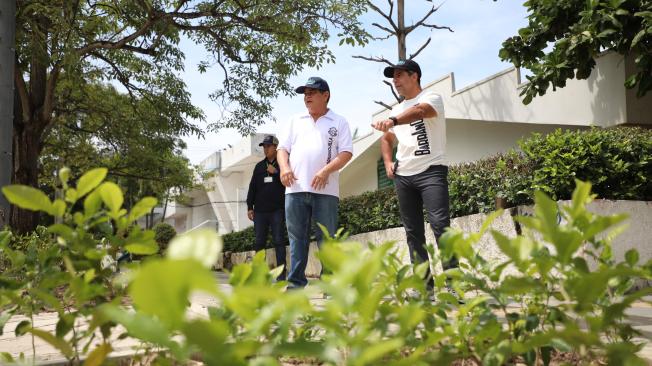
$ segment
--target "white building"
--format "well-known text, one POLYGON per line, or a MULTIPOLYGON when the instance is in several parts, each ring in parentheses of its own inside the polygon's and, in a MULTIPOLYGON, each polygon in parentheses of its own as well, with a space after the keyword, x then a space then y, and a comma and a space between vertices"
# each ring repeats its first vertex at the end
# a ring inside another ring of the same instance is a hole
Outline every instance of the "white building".
MULTIPOLYGON (((637 98, 634 90, 625 90, 624 83, 627 75, 632 74, 633 62, 613 53, 608 53, 598 58, 596 66, 588 80, 569 80, 565 87, 536 98, 528 105, 522 103, 519 94, 523 85, 518 69, 511 68, 456 91, 453 72, 423 87, 441 94, 444 100, 447 123, 447 153, 450 164, 473 161, 516 147, 518 140, 535 132, 548 133, 558 128, 579 129, 591 126, 610 127, 622 125, 642 125, 652 127, 652 92, 642 98, 637 98)), ((165 220, 181 232, 204 226, 216 227, 221 234, 241 230, 253 224, 246 217, 246 197, 249 183, 254 165, 263 158, 262 148, 258 146, 264 134, 257 134, 243 138, 235 147, 214 153, 201 163, 208 172, 215 174, 206 181, 206 189, 188 192, 191 202, 186 205, 174 203, 167 208, 165 220)), ((380 132, 375 131, 354 141, 354 157, 340 173, 340 190, 342 198, 383 187, 388 182, 384 178, 384 167, 380 162, 380 132)), ((373 120, 387 117, 388 110, 374 113, 373 120)))

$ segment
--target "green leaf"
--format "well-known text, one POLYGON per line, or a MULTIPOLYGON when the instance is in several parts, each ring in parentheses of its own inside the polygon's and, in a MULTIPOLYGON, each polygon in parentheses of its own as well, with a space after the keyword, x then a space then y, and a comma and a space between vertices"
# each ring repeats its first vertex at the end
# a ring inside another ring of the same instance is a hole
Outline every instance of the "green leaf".
POLYGON ((536 280, 532 278, 528 277, 521 277, 507 276, 503 281, 500 286, 501 291, 507 294, 513 295, 518 294, 524 294, 535 291, 541 289, 541 284, 536 280))
POLYGON ((119 186, 114 183, 110 182, 104 182, 98 189, 102 200, 105 204, 113 213, 117 213, 121 209, 123 202, 123 194, 119 186))
POLYGON ((99 192, 96 190, 87 196, 84 202, 84 213, 87 218, 91 216, 97 212, 101 208, 102 198, 99 192))
POLYGON ((629 249, 625 254, 625 258, 627 262, 630 266, 633 266, 637 264, 639 260, 639 255, 638 251, 634 249, 629 249))
POLYGON ((52 213, 52 203, 48 197, 40 190, 28 186, 20 185, 9 185, 2 187, 2 191, 9 202, 24 209, 35 211, 43 211, 48 213, 52 213))
POLYGON ((113 350, 110 344, 106 343, 102 343, 89 353, 83 365, 86 366, 99 366, 103 364, 106 357, 113 350))
POLYGON ((372 364, 380 360, 384 356, 389 353, 397 350, 402 347, 404 343, 403 339, 398 338, 381 341, 378 341, 371 344, 364 348, 363 352, 358 356, 357 362, 362 365, 367 364, 372 364))
POLYGON ((14 332, 17 337, 26 334, 27 332, 31 327, 31 322, 27 320, 22 320, 24 321, 19 322, 15 328, 14 332))
POLYGON ((146 242, 126 244, 124 247, 127 251, 133 254, 140 255, 150 255, 154 254, 158 252, 159 248, 154 241, 146 242))
POLYGON ((16 362, 12 355, 7 352, 1 352, 0 355, 1 359, 8 363, 14 363, 16 362))
POLYGON ((69 359, 73 357, 74 352, 70 344, 65 340, 61 338, 58 338, 50 333, 42 330, 34 328, 29 328, 27 331, 40 338, 54 347, 58 350, 65 356, 69 359))
POLYGON ((67 207, 65 202, 61 199, 57 199, 53 202, 52 207, 52 215, 59 218, 64 216, 66 208, 67 207))
POLYGON ((72 188, 68 188, 65 192, 65 199, 67 202, 74 203, 77 201, 78 197, 76 189, 72 188))
POLYGON ((144 197, 143 199, 137 202, 131 210, 129 217, 129 221, 134 221, 141 217, 150 212, 152 208, 156 206, 157 202, 156 198, 150 197, 144 197))
POLYGON ((0 232, 0 248, 5 247, 7 246, 12 238, 12 233, 9 231, 4 231, 0 232))
POLYGON ((195 320, 191 321, 183 326, 183 332, 189 342, 198 346, 203 351, 209 353, 220 352, 224 352, 222 345, 225 344, 230 334, 230 330, 228 326, 225 322, 218 319, 214 319, 209 322, 205 321, 195 320))
POLYGON ((130 334, 134 337, 144 341, 168 348, 177 358, 183 359, 185 355, 182 353, 178 343, 173 340, 172 335, 169 328, 164 325, 160 320, 153 316, 144 313, 140 311, 134 313, 126 311, 114 305, 105 304, 98 307, 98 312, 103 316, 111 320, 124 326, 130 334))
POLYGON ((48 227, 48 232, 60 236, 66 240, 67 241, 69 241, 73 239, 73 235, 74 233, 73 229, 66 225, 62 224, 54 224, 48 227))
POLYGON ((641 29, 635 36, 632 40, 631 46, 632 48, 636 46, 645 35, 646 33, 646 29, 641 29))
POLYGON ((70 175, 70 169, 66 167, 64 167, 59 170, 58 175, 61 182, 64 187, 64 189, 66 188, 70 175))
POLYGON ((109 170, 105 168, 97 168, 89 171, 82 175, 78 182, 77 187, 77 197, 80 198, 87 194, 99 185, 105 178, 109 170))
POLYGON ((0 316, 0 336, 4 334, 4 327, 9 319, 12 317, 13 313, 8 311, 4 311, 0 316))
POLYGON ((213 230, 209 229, 199 229, 186 234, 179 235, 172 239, 167 250, 167 257, 171 259, 194 259, 202 264, 207 268, 211 268, 217 261, 217 259, 222 250, 223 246, 222 238, 213 230))
POLYGON ((141 312, 158 317, 163 323, 175 330, 183 322, 189 301, 188 297, 193 290, 201 290, 213 294, 217 293, 217 287, 212 273, 195 260, 151 260, 144 264, 134 277, 129 289, 129 293, 135 305, 141 312))

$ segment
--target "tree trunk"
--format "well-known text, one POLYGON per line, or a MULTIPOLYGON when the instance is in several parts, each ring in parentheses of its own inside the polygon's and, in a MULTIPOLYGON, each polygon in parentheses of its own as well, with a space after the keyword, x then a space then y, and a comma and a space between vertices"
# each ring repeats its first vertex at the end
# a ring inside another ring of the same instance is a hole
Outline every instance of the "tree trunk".
MULTIPOLYGON (((38 188, 39 176, 38 161, 40 153, 40 132, 35 130, 33 123, 22 124, 14 122, 13 139, 13 158, 14 174, 12 178, 12 183, 26 185, 38 188)), ((10 225, 17 233, 26 233, 35 229, 38 223, 38 213, 21 209, 12 205, 10 225)), ((16 113, 14 119, 21 118, 20 113, 16 113)))
POLYGON ((396 34, 398 41, 398 52, 399 60, 406 60, 406 36, 404 20, 404 0, 398 0, 397 5, 397 17, 398 29, 396 34))
MULTIPOLYGON (((45 129, 52 121, 52 104, 54 89, 59 71, 59 65, 57 61, 48 76, 49 59, 47 42, 48 38, 49 20, 42 16, 37 23, 40 33, 44 35, 36 45, 30 57, 29 68, 29 81, 25 82, 24 77, 26 70, 20 70, 17 63, 14 80, 16 95, 14 103, 13 134, 13 170, 12 183, 39 188, 39 158, 42 148, 42 140, 45 129)), ((38 223, 38 212, 28 211, 12 205, 11 210, 10 227, 18 233, 26 233, 34 230, 38 223)))
MULTIPOLYGON (((13 67, 14 62, 15 22, 16 5, 14 0, 3 0, 0 4, 0 66, 0 100, 0 187, 10 184, 12 175, 12 136, 8 133, 12 126, 14 94, 13 89, 14 72, 13 67)), ((8 202, 0 192, 0 229, 9 224, 10 218, 10 206, 8 202)))
MULTIPOLYGON (((167 207, 169 200, 169 194, 170 193, 166 194, 165 202, 164 202, 162 215, 160 221, 162 224, 165 220, 165 217, 167 209, 167 207)), ((356 130, 357 132, 357 129, 356 130)))

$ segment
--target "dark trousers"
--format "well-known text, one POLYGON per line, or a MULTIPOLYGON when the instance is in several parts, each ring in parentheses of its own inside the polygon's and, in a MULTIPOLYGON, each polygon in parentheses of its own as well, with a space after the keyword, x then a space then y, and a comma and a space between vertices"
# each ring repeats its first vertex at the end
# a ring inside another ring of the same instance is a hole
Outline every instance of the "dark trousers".
MULTIPOLYGON (((426 247, 423 211, 424 207, 439 248, 439 240, 446 227, 450 226, 448 180, 448 167, 440 165, 430 167, 424 172, 411 176, 396 176, 394 181, 398 199, 401 218, 405 230, 412 263, 421 263, 429 260, 426 247)), ((458 263, 455 257, 449 261, 442 263, 444 270, 457 267, 458 263)), ((432 289, 434 285, 429 266, 425 278, 428 289, 432 289)))
POLYGON ((270 212, 254 212, 254 226, 256 238, 254 248, 256 252, 265 249, 269 230, 271 226, 272 240, 275 250, 277 266, 283 265, 284 267, 282 274, 277 278, 280 280, 284 280, 287 272, 286 259, 286 249, 283 240, 283 230, 286 228, 283 222, 284 214, 284 209, 280 209, 270 212))

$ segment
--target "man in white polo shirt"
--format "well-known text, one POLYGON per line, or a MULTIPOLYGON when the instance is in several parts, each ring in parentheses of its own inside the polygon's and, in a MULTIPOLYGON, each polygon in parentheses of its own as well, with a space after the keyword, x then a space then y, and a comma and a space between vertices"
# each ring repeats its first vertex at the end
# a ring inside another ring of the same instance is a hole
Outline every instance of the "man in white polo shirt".
MULTIPOLYGON (((307 286, 305 271, 307 263, 310 238, 311 220, 325 226, 330 235, 334 235, 337 228, 337 222, 339 198, 339 170, 351 159, 353 151, 350 129, 347 120, 329 109, 330 90, 326 81, 318 77, 311 77, 304 85, 296 88, 296 92, 304 95, 304 103, 308 112, 294 117, 283 128, 280 134, 277 157, 280 169, 280 180, 286 187, 285 210, 291 256, 290 270, 287 278, 289 289, 307 286)), ((322 232, 318 229, 315 233, 318 243, 322 240, 322 232)))
MULTIPOLYGON (((449 211, 448 170, 445 153, 446 145, 446 127, 443 101, 440 95, 422 89, 420 84, 421 70, 418 64, 411 60, 401 60, 395 65, 384 68, 384 77, 393 78, 394 87, 404 100, 393 108, 389 118, 372 123, 372 127, 385 133, 381 139, 381 149, 387 176, 394 180, 402 222, 405 229, 411 259, 413 263, 429 261, 425 240, 423 209, 425 208, 428 220, 438 244, 441 236, 450 223, 449 211), (397 139, 397 162, 392 162, 392 150, 397 139)), ((432 291, 434 287, 433 279, 428 268, 425 279, 427 289, 432 291)), ((457 260, 453 257, 450 261, 443 263, 444 270, 457 267, 457 260)))

